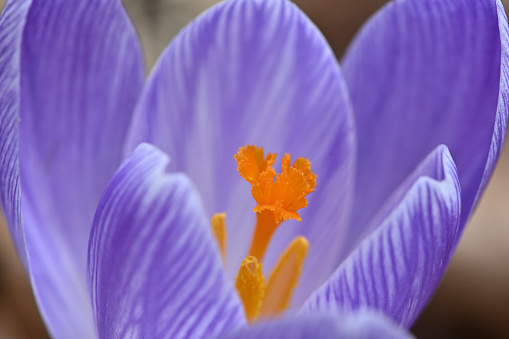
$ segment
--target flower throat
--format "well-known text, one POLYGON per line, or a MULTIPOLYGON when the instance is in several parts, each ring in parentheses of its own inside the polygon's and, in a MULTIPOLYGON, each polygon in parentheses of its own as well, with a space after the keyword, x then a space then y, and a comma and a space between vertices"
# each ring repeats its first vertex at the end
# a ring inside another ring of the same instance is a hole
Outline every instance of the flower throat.
MULTIPOLYGON (((251 184, 251 193, 257 204, 253 210, 256 214, 257 220, 250 248, 247 257, 243 260, 237 276, 235 285, 243 303, 247 319, 251 322, 261 317, 279 314, 287 308, 302 269, 303 264, 309 245, 307 239, 301 236, 294 239, 279 258, 266 284, 262 270, 262 261, 268 245, 276 229, 285 221, 291 219, 301 221, 300 215, 296 211, 307 206, 308 202, 305 196, 314 191, 316 184, 316 176, 311 170, 310 160, 300 157, 291 165, 291 155, 283 154, 281 174, 277 174, 273 167, 277 154, 269 153, 265 158, 263 148, 250 145, 241 147, 234 157, 237 162, 239 174, 251 184)), ((226 249, 226 238, 225 213, 213 215, 211 222, 212 228, 224 260, 226 249)))

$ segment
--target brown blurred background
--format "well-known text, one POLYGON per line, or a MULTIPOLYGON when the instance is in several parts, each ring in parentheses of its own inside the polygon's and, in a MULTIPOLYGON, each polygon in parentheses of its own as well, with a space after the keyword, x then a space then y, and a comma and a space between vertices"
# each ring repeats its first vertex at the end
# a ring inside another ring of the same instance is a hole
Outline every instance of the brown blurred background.
MULTIPOLYGON (((485 194, 466 230, 445 277, 434 298, 411 331, 420 338, 509 338, 509 271, 507 262, 509 258, 509 209, 507 205, 509 198, 509 148, 506 148, 485 194)), ((4 222, 0 222, 0 338, 43 338, 48 337, 40 318, 27 279, 13 248, 4 222)), ((160 53, 178 31, 197 15, 215 2, 215 0, 123 0, 137 27, 142 41, 148 66, 152 66, 160 53)), ((355 33, 366 19, 387 1, 384 0, 295 0, 323 32, 339 58, 355 33)), ((504 5, 509 8, 509 0, 503 0, 504 5)), ((4 4, 5 0, 0 0, 0 9, 4 4)))

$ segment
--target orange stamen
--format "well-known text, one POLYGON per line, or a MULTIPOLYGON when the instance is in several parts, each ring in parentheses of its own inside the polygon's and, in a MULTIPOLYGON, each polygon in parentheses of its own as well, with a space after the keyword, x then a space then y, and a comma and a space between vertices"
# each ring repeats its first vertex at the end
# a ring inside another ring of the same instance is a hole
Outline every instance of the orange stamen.
POLYGON ((262 265, 254 256, 247 256, 242 263, 237 276, 235 285, 238 291, 244 306, 246 317, 249 321, 253 321, 258 317, 265 293, 265 283, 262 270, 262 265))
POLYGON ((301 273, 305 257, 309 247, 308 241, 303 237, 298 237, 289 245, 275 266, 271 274, 267 285, 265 298, 260 311, 260 316, 277 315, 287 308, 293 292, 296 286, 301 273))
MULTIPOLYGON (((305 196, 314 191, 317 176, 311 171, 311 164, 309 160, 299 157, 292 165, 290 154, 285 154, 282 159, 281 173, 277 174, 273 167, 277 154, 269 153, 265 158, 263 148, 250 145, 240 148, 238 153, 234 155, 238 165, 238 173, 252 185, 251 193, 257 204, 253 209, 257 214, 257 220, 249 254, 242 263, 237 276, 235 284, 243 304, 248 321, 253 322, 261 315, 272 315, 280 313, 289 305, 292 294, 302 270, 303 264, 309 245, 307 240, 303 237, 296 238, 288 247, 280 258, 271 275, 267 287, 263 276, 261 260, 275 231, 282 222, 291 219, 302 221, 297 210, 307 206, 308 202, 305 196)), ((226 236, 225 223, 225 214, 217 214, 212 217, 212 227, 224 260, 226 236)))
POLYGON ((213 233, 220 249, 223 260, 225 263, 226 253, 226 226, 225 221, 226 213, 216 213, 211 217, 211 222, 213 233))

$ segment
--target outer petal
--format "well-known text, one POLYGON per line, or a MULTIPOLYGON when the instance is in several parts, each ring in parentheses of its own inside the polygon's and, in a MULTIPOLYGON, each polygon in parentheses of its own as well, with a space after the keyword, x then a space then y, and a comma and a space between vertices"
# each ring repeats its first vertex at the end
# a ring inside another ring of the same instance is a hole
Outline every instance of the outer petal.
POLYGON ((505 10, 501 2, 497 0, 497 6, 498 22, 500 34, 501 61, 500 74, 499 95, 498 99, 497 114, 495 118, 495 123, 490 150, 488 156, 488 158, 479 190, 476 197, 475 204, 482 194, 490 178, 495 166, 505 139, 509 107, 509 32, 508 21, 505 10))
POLYGON ((435 177, 421 176, 412 186, 402 201, 372 234, 362 242, 340 266, 330 279, 312 295, 303 307, 303 312, 339 310, 345 312, 367 307, 376 309, 386 314, 398 324, 409 327, 426 304, 440 281, 451 256, 458 235, 461 205, 460 200, 460 187, 455 166, 447 149, 443 145, 428 157, 420 169, 430 169, 430 174, 437 173, 435 177))
POLYGON ((22 225, 20 180, 18 155, 19 149, 17 124, 19 117, 19 54, 25 20, 31 1, 9 1, 6 5, 0 18, 0 139, 0 171, 1 199, 3 211, 8 223, 10 231, 19 254, 24 264, 27 264, 24 233, 22 225))
POLYGON ((19 142, 23 214, 30 271, 36 297, 45 320, 53 337, 90 337, 94 335, 92 315, 86 283, 86 257, 89 233, 95 208, 109 179, 122 160, 122 148, 134 105, 142 86, 143 70, 139 45, 133 28, 120 2, 107 0, 77 1, 58 1, 34 0, 27 17, 21 48, 17 61, 20 65, 20 91, 18 99, 20 103, 19 142))
POLYGON ((358 131, 359 153, 352 240, 360 233, 384 201, 415 167, 425 155, 441 143, 447 145, 457 165, 462 191, 461 230, 465 224, 480 193, 484 188, 491 173, 503 143, 507 121, 508 82, 507 23, 501 4, 497 0, 460 1, 428 0, 396 0, 387 5, 362 31, 352 45, 343 62, 345 74, 352 98, 358 131))
POLYGON ((166 151, 172 158, 171 169, 187 172, 199 188, 208 215, 219 212, 227 212, 228 238, 227 249, 228 255, 227 268, 232 279, 236 274, 241 261, 247 254, 255 216, 252 210, 256 204, 250 193, 250 186, 238 174, 233 156, 241 146, 248 144, 263 146, 267 152, 290 153, 295 157, 302 156, 311 159, 313 171, 318 175, 316 191, 309 196, 309 206, 301 212, 303 223, 289 222, 281 227, 269 247, 264 266, 267 271, 296 234, 306 235, 311 245, 302 281, 296 295, 297 303, 301 302, 337 268, 337 258, 349 213, 353 179, 354 156, 355 152, 352 116, 340 70, 333 54, 316 27, 289 1, 241 0, 221 3, 203 15, 182 32, 163 54, 149 81, 138 108, 132 136, 131 147, 142 141, 149 141, 166 151))
POLYGON ((210 231, 210 223, 204 215, 200 199, 189 179, 183 174, 168 174, 164 173, 169 158, 149 145, 141 144, 116 173, 101 200, 92 227, 89 251, 89 277, 91 284, 97 327, 102 338, 195 338, 208 337, 245 324, 242 307, 232 285, 227 279, 219 253, 210 231))
POLYGON ((372 311, 364 310, 354 314, 350 314, 345 316, 336 314, 314 314, 295 316, 271 322, 263 323, 258 323, 251 327, 238 330, 221 337, 222 338, 262 338, 325 339, 333 338, 344 339, 375 339, 382 338, 387 339, 408 338, 412 338, 413 336, 395 325, 389 320, 383 316, 372 311))

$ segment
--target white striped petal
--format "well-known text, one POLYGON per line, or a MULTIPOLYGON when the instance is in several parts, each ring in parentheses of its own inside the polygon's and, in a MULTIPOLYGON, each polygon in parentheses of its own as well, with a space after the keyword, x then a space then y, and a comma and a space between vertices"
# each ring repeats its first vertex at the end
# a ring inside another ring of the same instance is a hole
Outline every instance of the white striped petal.
POLYGON ((455 246, 459 228, 461 206, 459 182, 456 169, 449 152, 445 146, 439 146, 424 162, 418 169, 424 175, 417 179, 403 197, 401 201, 381 223, 379 227, 364 240, 348 257, 325 284, 312 294, 304 306, 301 312, 332 311, 351 312, 358 309, 373 308, 385 314, 398 324, 407 327, 411 325, 434 292, 443 275, 455 246))
POLYGON ((89 250, 89 277, 92 293, 95 316, 100 338, 171 338, 208 337, 245 324, 243 309, 230 281, 227 279, 219 253, 212 237, 210 223, 204 216, 200 198, 187 176, 178 173, 168 174, 164 172, 169 158, 149 144, 141 144, 117 171, 101 200, 92 227, 89 250))
POLYGON ((385 316, 372 310, 362 310, 362 311, 345 314, 330 313, 324 314, 313 314, 292 316, 281 319, 257 323, 249 328, 243 328, 219 337, 222 339, 233 339, 237 338, 248 339, 273 338, 310 339, 396 339, 412 338, 413 336, 395 324, 385 316))
POLYGON ((338 63, 322 35, 303 13, 290 1, 254 0, 224 1, 206 12, 183 31, 163 54, 148 82, 137 111, 132 133, 131 148, 144 141, 155 144, 171 156, 170 169, 187 173, 196 184, 203 198, 207 215, 225 211, 228 230, 227 269, 231 279, 235 277, 241 262, 247 254, 255 220, 252 210, 256 204, 250 193, 250 186, 238 175, 234 155, 242 145, 255 144, 280 155, 290 153, 294 159, 302 155, 311 161, 313 171, 318 175, 316 191, 309 196, 309 206, 301 211, 303 223, 289 222, 282 225, 269 245, 264 265, 267 273, 292 239, 299 234, 307 237, 310 243, 308 258, 294 301, 298 305, 334 271, 343 241, 352 199, 355 147, 353 120, 346 89, 338 63))
POLYGON ((449 1, 421 0, 400 0, 390 2, 366 24, 352 44, 342 63, 354 109, 358 136, 358 162, 355 200, 350 238, 354 240, 388 197, 431 150, 444 143, 449 149, 457 166, 462 190, 462 212, 460 228, 463 229, 493 170, 504 141, 509 109, 509 40, 507 18, 499 0, 449 1))

